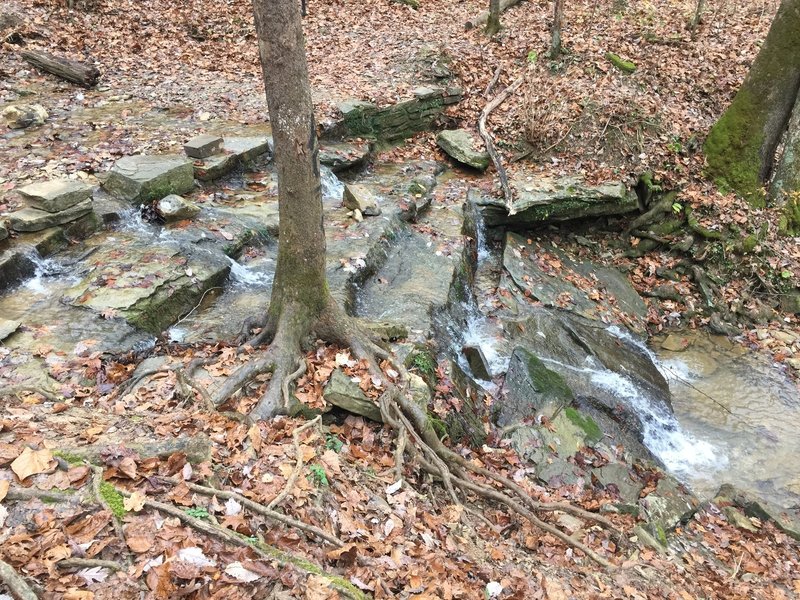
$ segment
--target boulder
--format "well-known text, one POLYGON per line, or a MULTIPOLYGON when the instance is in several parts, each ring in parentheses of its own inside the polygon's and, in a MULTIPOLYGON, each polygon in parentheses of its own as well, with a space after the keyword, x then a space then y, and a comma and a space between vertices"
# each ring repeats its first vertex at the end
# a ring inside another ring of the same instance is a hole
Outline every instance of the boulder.
POLYGON ((482 171, 486 170, 489 166, 490 158, 487 152, 474 149, 483 146, 468 130, 462 129, 456 130, 446 130, 441 132, 437 135, 436 142, 441 149, 455 160, 460 163, 475 169, 482 171))
POLYGON ((11 229, 18 232, 32 232, 39 231, 76 220, 92 211, 92 203, 91 199, 87 199, 67 209, 60 212, 54 213, 32 208, 26 208, 13 212, 8 215, 8 221, 11 229))
POLYGON ((641 511, 640 515, 648 522, 647 528, 653 535, 663 543, 667 532, 671 531, 680 524, 686 523, 697 510, 700 502, 675 479, 671 475, 663 474, 657 485, 655 490, 639 501, 641 511))
POLYGON ((335 173, 363 165, 368 158, 371 151, 371 145, 365 142, 321 142, 319 150, 319 159, 321 164, 327 166, 335 173))
POLYGON ((223 137, 204 134, 195 137, 191 139, 184 144, 184 151, 188 157, 192 158, 203 159, 222 152, 223 148, 223 137))
POLYGON ((800 510, 796 507, 784 508, 764 499, 759 498, 748 492, 740 490, 729 484, 725 484, 719 490, 713 502, 723 509, 734 506, 740 508, 746 516, 758 518, 763 521, 772 521, 779 530, 796 540, 800 540, 800 510))
POLYGON ((19 105, 9 106, 2 111, 2 116, 10 129, 21 129, 33 126, 38 126, 44 124, 49 115, 43 106, 36 104, 17 104, 19 105))
POLYGON ((377 422, 382 422, 380 408, 372 401, 368 399, 357 383, 353 382, 350 378, 339 369, 335 369, 332 374, 330 379, 323 392, 324 399, 329 403, 353 414, 360 415, 377 422))
POLYGON ((176 194, 170 194, 157 202, 156 209, 159 216, 168 222, 194 218, 201 211, 200 207, 194 203, 176 194))
POLYGON ((18 250, 10 249, 3 252, 0 251, 0 290, 7 290, 35 272, 36 267, 32 260, 24 253, 18 250))
POLYGON ((491 381, 491 376, 489 372, 487 360, 480 346, 472 345, 465 345, 462 350, 472 373, 477 378, 486 381, 491 381))
POLYGON ((9 234, 7 228, 2 224, 0 224, 0 242, 8 238, 9 234))
POLYGON ((632 476, 631 471, 626 464, 618 463, 610 463, 602 467, 594 469, 592 473, 599 484, 606 488, 612 489, 625 504, 632 505, 638 503, 640 493, 645 486, 632 476))
POLYGON ((170 194, 182 194, 190 192, 194 186, 194 176, 192 162, 184 157, 177 155, 138 155, 122 157, 112 168, 103 183, 103 188, 113 196, 132 202, 146 202, 164 197, 170 194))
POLYGON ((381 214, 381 210, 376 196, 368 187, 358 184, 345 184, 343 199, 343 203, 345 207, 351 210, 359 209, 364 216, 376 216, 381 214))
POLYGON ((54 180, 45 182, 36 183, 25 186, 17 190, 30 206, 37 209, 53 213, 57 213, 72 207, 81 202, 90 198, 94 187, 80 181, 62 180, 54 180))
POLYGON ((487 226, 505 225, 516 228, 529 228, 552 222, 558 222, 593 217, 625 214, 638 210, 638 201, 635 192, 628 190, 622 182, 611 182, 595 185, 586 184, 580 177, 572 176, 555 179, 535 176, 527 176, 523 172, 510 178, 510 184, 513 189, 515 198, 512 206, 507 206, 504 199, 492 197, 481 197, 478 203, 483 213, 487 226))
POLYGON ((6 338, 17 330, 21 323, 18 321, 11 320, 0 318, 0 342, 6 338))
POLYGON ((549 419, 573 400, 573 394, 561 375, 547 368, 542 361, 524 347, 516 347, 512 353, 505 382, 505 400, 497 405, 495 419, 498 426, 503 427, 514 424, 542 414, 549 419))

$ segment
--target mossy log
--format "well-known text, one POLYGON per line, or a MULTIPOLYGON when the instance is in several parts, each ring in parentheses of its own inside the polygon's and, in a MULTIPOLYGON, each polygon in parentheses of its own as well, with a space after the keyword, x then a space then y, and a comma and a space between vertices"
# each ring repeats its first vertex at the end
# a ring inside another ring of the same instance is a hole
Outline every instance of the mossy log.
POLYGON ((764 199, 761 190, 771 174, 776 149, 789 120, 800 86, 800 47, 797 36, 800 29, 800 0, 783 0, 763 45, 742 85, 731 104, 711 130, 704 146, 707 163, 707 173, 720 184, 741 194, 755 205, 763 205, 764 199))
POLYGON ((20 51, 20 56, 26 61, 39 69, 57 76, 71 82, 87 88, 93 87, 97 83, 100 76, 100 72, 95 66, 90 64, 58 57, 44 52, 31 50, 20 51))
POLYGON ((147 441, 138 443, 128 442, 111 443, 111 442, 98 443, 86 446, 68 447, 59 448, 52 454, 69 462, 86 462, 99 465, 104 464, 103 455, 110 449, 121 446, 135 452, 142 458, 160 457, 165 458, 177 452, 185 453, 190 463, 197 464, 211 459, 211 443, 208 437, 204 435, 197 435, 190 437, 184 437, 154 441, 147 441))

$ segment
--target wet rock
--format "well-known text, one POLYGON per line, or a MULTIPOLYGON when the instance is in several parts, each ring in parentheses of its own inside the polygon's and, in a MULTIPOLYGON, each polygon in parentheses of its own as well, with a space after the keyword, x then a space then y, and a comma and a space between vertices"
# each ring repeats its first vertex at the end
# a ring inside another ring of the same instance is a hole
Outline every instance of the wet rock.
POLYGON ((572 486, 585 483, 582 471, 578 466, 560 457, 550 457, 545 463, 541 464, 537 470, 537 477, 550 487, 557 488, 566 485, 572 486))
POLYGON ((408 190, 409 194, 423 196, 430 194, 436 186, 437 183, 436 176, 432 174, 425 174, 414 178, 409 185, 408 190))
POLYGON ((369 157, 371 150, 370 144, 363 142, 337 142, 328 141, 320 143, 319 154, 319 159, 321 164, 327 166, 335 173, 362 166, 369 157))
POLYGON ((673 352, 681 352, 687 349, 691 343, 690 339, 686 337, 674 334, 669 334, 661 343, 661 348, 673 352))
POLYGON ((441 149, 455 160, 460 163, 483 172, 489 166, 490 158, 488 153, 484 151, 474 149, 483 147, 483 143, 477 140, 470 131, 463 129, 449 130, 442 131, 437 135, 436 142, 441 149))
POLYGON ((33 208, 25 208, 9 214, 8 219, 9 225, 12 230, 20 232, 35 232, 74 221, 92 211, 92 200, 85 200, 67 209, 57 213, 53 213, 33 208))
POLYGON ((194 203, 176 194, 170 194, 157 202, 156 209, 159 215, 168 222, 194 218, 201 211, 200 207, 194 203))
POLYGON ((3 224, 0 224, 0 242, 6 240, 9 236, 8 230, 6 228, 3 224))
POLYGON ((631 472, 627 465, 620 463, 610 463, 602 467, 594 469, 592 473, 600 485, 606 488, 612 488, 619 496, 622 501, 627 504, 635 504, 638 502, 640 493, 643 488, 642 484, 632 476, 631 472))
POLYGON ((184 151, 187 156, 191 158, 202 159, 206 158, 218 153, 222 152, 223 146, 223 139, 218 136, 204 134, 195 137, 191 139, 184 144, 184 151))
POLYGON ((663 542, 648 531, 641 525, 636 525, 633 530, 634 535, 636 536, 639 543, 656 551, 660 554, 666 554, 666 546, 667 542, 666 537, 663 538, 663 542))
POLYGON ((505 398, 496 409, 495 420, 498 426, 503 427, 524 421, 538 415, 544 415, 551 419, 556 412, 569 404, 573 398, 572 392, 561 375, 547 368, 538 357, 523 347, 516 347, 512 353, 505 382, 505 398))
POLYGON ((31 259, 23 252, 18 250, 11 249, 4 251, 0 251, 0 289, 8 289, 30 275, 35 271, 35 265, 31 259))
POLYGON ((473 374, 477 378, 486 381, 491 381, 491 376, 488 369, 486 357, 484 355, 482 350, 479 346, 467 345, 462 348, 462 350, 473 374))
POLYGON ((511 178, 510 183, 515 193, 514 206, 508 207, 503 199, 488 197, 481 198, 480 204, 487 226, 507 225, 513 227, 525 228, 534 227, 547 223, 601 216, 626 214, 638 210, 638 202, 635 194, 619 181, 596 185, 588 185, 579 177, 566 177, 558 179, 542 178, 527 175, 523 173, 511 178))
POLYGON ((102 239, 91 238, 86 242, 89 249, 95 248, 88 263, 84 263, 85 274, 81 281, 65 292, 64 301, 70 305, 108 314, 116 314, 135 327, 154 334, 159 334, 195 306, 208 289, 221 285, 230 271, 230 260, 218 249, 189 245, 182 249, 172 245, 160 245, 138 239, 132 234, 114 231, 115 245, 103 244, 102 239), (125 246, 125 255, 119 256, 118 246, 125 246))
POLYGON ((375 403, 368 399, 359 386, 340 370, 336 369, 332 374, 329 382, 324 389, 323 396, 327 402, 353 414, 360 415, 377 422, 382 422, 380 409, 375 403))
POLYGON ((43 124, 49 116, 45 108, 39 104, 17 104, 19 105, 10 106, 4 109, 1 114, 9 128, 14 129, 22 129, 43 124))
POLYGON ((36 209, 54 213, 63 211, 91 197, 94 187, 79 181, 63 180, 54 180, 27 185, 17 190, 26 201, 28 205, 36 209))
POLYGON ((699 505, 698 500, 676 480, 671 475, 663 474, 663 477, 659 480, 655 490, 639 501, 641 514, 647 522, 647 529, 660 540, 664 541, 666 533, 672 530, 677 526, 688 521, 696 511, 699 505))
POLYGON ((19 321, 11 320, 0 318, 0 341, 4 340, 18 329, 21 323, 19 321))
POLYGON ((116 197, 132 202, 146 202, 164 197, 170 194, 182 194, 190 192, 194 186, 192 162, 182 156, 172 155, 138 155, 122 157, 111 169, 102 185, 107 192, 116 197))
POLYGON ((757 518, 763 521, 772 521, 779 530, 796 540, 800 540, 800 511, 796 508, 783 508, 765 499, 759 498, 748 492, 738 489, 731 485, 727 484, 721 487, 713 501, 716 504, 722 508, 733 506, 741 508, 747 516, 757 518))
POLYGON ((343 199, 343 205, 350 210, 359 210, 365 216, 376 216, 381 214, 381 210, 376 196, 368 187, 358 184, 345 184, 343 199))
POLYGON ((195 161, 194 168, 194 176, 201 181, 208 181, 220 178, 240 166, 251 162, 260 156, 269 152, 272 146, 272 141, 270 136, 254 136, 228 137, 224 138, 222 152, 201 160, 195 161))

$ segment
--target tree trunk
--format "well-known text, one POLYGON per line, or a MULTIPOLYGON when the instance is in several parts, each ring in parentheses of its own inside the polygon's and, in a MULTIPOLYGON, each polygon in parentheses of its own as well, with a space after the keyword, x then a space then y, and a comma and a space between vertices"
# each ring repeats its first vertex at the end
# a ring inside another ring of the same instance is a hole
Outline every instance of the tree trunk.
POLYGON ((37 68, 71 82, 87 88, 93 87, 98 81, 100 73, 93 65, 76 61, 66 59, 38 51, 26 50, 20 52, 20 56, 25 60, 37 68))
POLYGON ((787 129, 786 135, 783 142, 783 153, 776 167, 770 188, 770 199, 776 203, 784 203, 793 195, 800 195, 800 94, 798 94, 787 129))
POLYGON ((783 0, 764 43, 745 80, 730 106, 710 131, 704 147, 707 163, 707 173, 721 185, 738 192, 757 205, 763 205, 762 186, 768 181, 773 165, 775 150, 786 127, 800 87, 800 44, 797 39, 800 28, 800 0, 783 0))
POLYGON ((493 36, 501 29, 500 20, 500 0, 490 0, 489 5, 489 14, 485 31, 486 35, 493 36))
POLYGON ((561 35, 563 16, 563 6, 564 0, 554 0, 554 14, 551 32, 551 37, 550 58, 553 59, 557 58, 561 52, 561 35))
MULTIPOLYGON (((483 24, 488 22, 490 11, 484 11, 464 24, 467 30, 475 28, 483 24)), ((509 8, 520 2, 522 0, 500 0, 499 13, 501 14, 509 8)))
POLYGON ((277 168, 280 224, 276 273, 268 315, 272 321, 292 323, 294 328, 303 329, 321 315, 330 301, 325 273, 326 244, 323 228, 323 211, 321 195, 317 140, 301 22, 300 3, 296 0, 254 0, 254 14, 267 100, 275 147, 275 163, 277 168))

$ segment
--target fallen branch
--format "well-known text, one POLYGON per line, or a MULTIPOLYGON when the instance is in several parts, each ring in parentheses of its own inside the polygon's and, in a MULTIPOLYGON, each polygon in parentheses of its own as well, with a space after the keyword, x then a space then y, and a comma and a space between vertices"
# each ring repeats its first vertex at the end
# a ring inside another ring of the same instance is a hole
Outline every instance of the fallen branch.
POLYGON ((95 465, 105 466, 103 456, 110 449, 122 446, 137 453, 142 459, 156 457, 165 458, 177 452, 185 453, 190 463, 196 464, 210 460, 211 456, 211 442, 209 438, 201 433, 190 437, 184 437, 159 441, 135 443, 131 442, 111 443, 98 443, 86 446, 64 447, 58 449, 57 455, 67 457, 71 460, 80 460, 95 465))
POLYGON ((39 69, 81 86, 88 88, 93 87, 97 82, 100 76, 99 70, 93 65, 63 58, 39 51, 30 50, 20 51, 20 56, 26 61, 39 69))
MULTIPOLYGON (((303 571, 323 577, 327 579, 331 588, 336 590, 345 597, 357 600, 367 600, 367 596, 346 580, 332 575, 326 572, 322 568, 303 557, 297 556, 260 541, 254 541, 232 531, 206 521, 188 515, 184 510, 172 505, 148 499, 144 501, 144 506, 178 518, 183 524, 226 543, 241 547, 249 548, 262 558, 268 560, 277 562, 280 566, 293 566, 303 571)), ((130 496, 130 492, 118 489, 123 496, 130 496)))
POLYGON ((86 568, 94 568, 99 567, 108 569, 117 572, 126 570, 126 567, 113 561, 90 558, 71 557, 56 562, 56 566, 61 569, 86 568))
POLYGON ((273 510, 236 492, 217 489, 186 481, 181 482, 173 478, 157 477, 160 480, 175 484, 183 483, 190 490, 206 496, 215 496, 222 499, 233 499, 252 512, 292 527, 299 529, 330 543, 335 546, 342 547, 344 542, 331 534, 315 526, 297 520, 282 513, 273 510))
POLYGON ((520 76, 510 85, 487 104, 481 113, 478 124, 478 129, 500 178, 502 188, 509 214, 513 214, 513 194, 510 187, 505 169, 502 164, 502 160, 494 146, 493 142, 486 128, 486 121, 490 113, 501 104, 505 101, 505 99, 520 87, 524 80, 524 76, 520 76))
MULTIPOLYGON (((465 23, 465 29, 469 30, 486 24, 489 18, 489 11, 484 11, 479 14, 465 23)), ((500 7, 500 13, 502 13, 509 8, 519 3, 522 0, 501 0, 500 7)))
POLYGON ((22 577, 16 571, 13 567, 0 559, 0 580, 7 586, 13 597, 19 600, 38 600, 37 595, 22 577))

